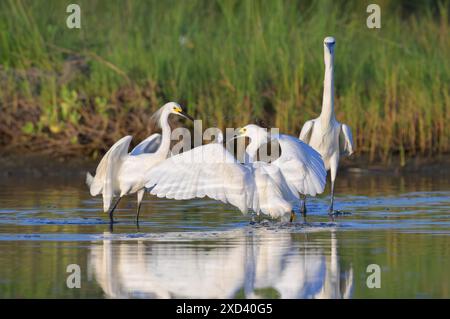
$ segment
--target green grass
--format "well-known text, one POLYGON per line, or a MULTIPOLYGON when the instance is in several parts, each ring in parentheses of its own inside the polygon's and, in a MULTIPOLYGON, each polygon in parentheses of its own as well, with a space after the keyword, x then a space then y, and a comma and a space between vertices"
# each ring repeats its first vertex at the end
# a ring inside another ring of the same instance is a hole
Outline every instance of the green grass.
POLYGON ((206 1, 195 0, 177 1, 78 1, 82 11, 82 29, 70 31, 65 24, 65 1, 0 1, 0 105, 3 115, 0 121, 0 143, 13 149, 16 144, 31 146, 45 140, 45 149, 57 148, 59 152, 76 149, 88 153, 106 145, 123 134, 147 134, 145 121, 135 126, 136 117, 147 116, 166 101, 175 100, 187 106, 190 112, 210 125, 225 127, 239 126, 262 119, 268 125, 279 127, 284 132, 297 135, 306 120, 317 116, 320 111, 323 77, 323 37, 334 34, 337 42, 335 63, 336 107, 338 120, 352 126, 359 154, 369 154, 371 160, 391 161, 394 155, 400 154, 401 165, 410 156, 432 156, 450 151, 450 91, 450 67, 449 2, 407 1, 377 1, 382 10, 382 29, 372 30, 366 27, 366 6, 370 1, 340 2, 323 0, 317 1, 246 1, 228 0, 206 1), (78 58, 84 67, 67 69, 74 58, 78 58))

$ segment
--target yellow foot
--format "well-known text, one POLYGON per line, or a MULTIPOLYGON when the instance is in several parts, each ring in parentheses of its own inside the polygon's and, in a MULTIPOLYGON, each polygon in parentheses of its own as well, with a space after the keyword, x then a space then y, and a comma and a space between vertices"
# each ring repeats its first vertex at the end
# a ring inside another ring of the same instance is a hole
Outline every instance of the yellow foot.
POLYGON ((290 220, 291 223, 295 220, 296 216, 294 211, 291 211, 290 220))

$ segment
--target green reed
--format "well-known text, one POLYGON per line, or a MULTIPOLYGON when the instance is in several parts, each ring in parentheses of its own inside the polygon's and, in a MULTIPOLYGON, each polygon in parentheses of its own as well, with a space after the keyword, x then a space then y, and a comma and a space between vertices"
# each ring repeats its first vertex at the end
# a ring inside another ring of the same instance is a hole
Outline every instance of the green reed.
POLYGON ((0 2, 0 78, 2 82, 0 104, 5 114, 14 113, 15 101, 26 100, 37 115, 31 120, 24 121, 22 133, 26 138, 46 135, 50 139, 62 132, 68 120, 74 125, 83 125, 82 112, 93 112, 114 121, 113 115, 102 110, 112 104, 125 108, 141 107, 151 112, 166 101, 175 100, 187 106, 190 113, 206 121, 205 125, 238 126, 258 120, 297 136, 305 120, 318 116, 321 104, 323 76, 323 37, 333 34, 337 40, 335 64, 336 108, 338 120, 351 125, 356 140, 358 152, 369 155, 371 160, 391 161, 394 155, 399 154, 402 165, 408 156, 429 156, 450 151, 449 102, 450 69, 449 2, 395 1, 379 1, 382 11, 382 28, 374 31, 366 27, 366 7, 369 2, 304 1, 202 0, 176 1, 78 1, 82 9, 82 29, 72 31, 65 26, 66 3, 59 1, 10 0, 0 2), (84 69, 70 68, 70 62, 75 56, 84 62, 84 69), (117 92, 126 89, 135 92, 126 99, 117 99, 117 92))

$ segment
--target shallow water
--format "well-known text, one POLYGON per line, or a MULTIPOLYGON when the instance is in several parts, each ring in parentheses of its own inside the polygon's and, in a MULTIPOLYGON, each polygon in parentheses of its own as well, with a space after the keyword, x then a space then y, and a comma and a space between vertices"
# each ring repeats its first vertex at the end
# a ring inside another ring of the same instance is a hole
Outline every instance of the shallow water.
POLYGON ((168 298, 172 297, 207 298, 359 298, 450 297, 450 185, 448 173, 398 175, 384 174, 348 174, 339 176, 337 182, 337 209, 353 213, 340 217, 332 224, 326 216, 328 195, 308 200, 309 215, 307 224, 300 223, 301 217, 293 224, 268 221, 252 223, 250 217, 242 215, 232 207, 207 200, 177 201, 157 199, 147 195, 142 207, 140 229, 134 224, 135 198, 131 196, 121 202, 116 213, 117 223, 111 232, 106 214, 101 213, 101 198, 90 198, 82 178, 46 178, 22 180, 0 178, 0 298, 168 298), (79 264, 81 272, 81 288, 68 288, 66 267, 71 264, 79 264), (381 270, 381 288, 368 288, 366 282, 369 274, 366 270, 369 264, 378 264, 381 270))

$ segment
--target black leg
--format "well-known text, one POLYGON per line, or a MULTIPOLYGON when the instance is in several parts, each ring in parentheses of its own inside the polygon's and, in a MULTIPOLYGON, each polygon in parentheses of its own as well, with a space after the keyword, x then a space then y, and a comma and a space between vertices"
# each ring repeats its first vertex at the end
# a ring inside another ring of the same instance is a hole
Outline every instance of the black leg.
POLYGON ((114 222, 113 217, 113 213, 119 203, 121 199, 121 198, 120 196, 114 205, 111 209, 109 213, 110 221, 111 224, 115 223, 114 222))
POLYGON ((334 183, 332 180, 331 185, 331 200, 329 210, 329 214, 331 221, 334 221, 334 183))
POLYGON ((145 191, 144 189, 137 191, 137 204, 136 219, 136 223, 139 229, 139 215, 142 201, 145 191))
POLYGON ((331 214, 333 213, 334 203, 334 182, 332 182, 331 185, 331 200, 329 209, 329 213, 331 214))
POLYGON ((141 203, 138 203, 137 206, 136 219, 136 223, 139 228, 139 216, 141 205, 141 203))
POLYGON ((302 203, 302 205, 300 211, 303 217, 304 221, 306 221, 307 208, 306 207, 306 195, 301 195, 302 203))

